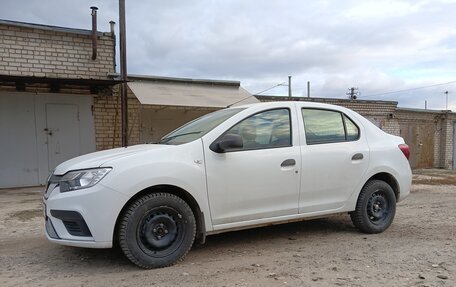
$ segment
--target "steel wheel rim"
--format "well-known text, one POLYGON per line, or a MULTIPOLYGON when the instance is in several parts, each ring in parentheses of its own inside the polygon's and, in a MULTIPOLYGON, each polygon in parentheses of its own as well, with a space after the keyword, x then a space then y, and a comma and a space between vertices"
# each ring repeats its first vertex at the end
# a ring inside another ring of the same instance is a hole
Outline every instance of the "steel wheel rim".
POLYGON ((383 223, 389 217, 391 209, 391 205, 389 204, 387 196, 385 192, 378 190, 370 195, 368 199, 367 208, 367 215, 371 223, 378 225, 383 223))
POLYGON ((142 251, 149 255, 149 256, 159 258, 168 256, 178 250, 184 239, 185 229, 185 223, 182 215, 176 210, 170 207, 158 207, 150 210, 143 216, 139 222, 137 230, 137 242, 142 251))

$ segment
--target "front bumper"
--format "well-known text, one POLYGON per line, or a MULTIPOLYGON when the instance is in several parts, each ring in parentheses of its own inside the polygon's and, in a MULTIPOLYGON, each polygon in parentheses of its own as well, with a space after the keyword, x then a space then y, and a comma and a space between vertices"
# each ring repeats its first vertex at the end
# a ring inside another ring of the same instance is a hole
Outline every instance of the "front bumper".
POLYGON ((112 247, 112 243, 115 225, 118 215, 125 204, 128 200, 128 197, 99 183, 90 188, 61 193, 58 185, 50 185, 43 198, 45 219, 45 234, 49 241, 60 244, 80 247, 99 248, 108 248, 112 247))

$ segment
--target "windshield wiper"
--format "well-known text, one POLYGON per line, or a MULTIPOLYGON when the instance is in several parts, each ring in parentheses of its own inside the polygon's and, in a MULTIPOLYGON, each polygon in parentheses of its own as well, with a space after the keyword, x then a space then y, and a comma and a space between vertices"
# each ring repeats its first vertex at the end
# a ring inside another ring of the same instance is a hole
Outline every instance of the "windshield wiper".
POLYGON ((156 143, 158 144, 164 144, 176 138, 183 136, 195 134, 199 134, 203 132, 204 131, 197 131, 193 132, 190 132, 176 135, 165 138, 163 138, 156 143))

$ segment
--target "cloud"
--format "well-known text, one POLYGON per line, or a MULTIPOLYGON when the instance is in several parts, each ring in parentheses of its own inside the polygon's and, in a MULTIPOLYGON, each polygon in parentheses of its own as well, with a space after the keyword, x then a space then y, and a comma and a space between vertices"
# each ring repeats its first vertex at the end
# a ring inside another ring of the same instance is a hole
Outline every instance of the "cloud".
MULTIPOLYGON (((240 80, 249 91, 257 92, 287 80, 288 75, 293 75, 293 94, 305 96, 307 80, 312 82, 312 94, 330 97, 344 97, 348 87, 355 86, 360 88, 361 96, 456 80, 456 30, 452 13, 456 8, 456 1, 298 1, 256 1, 250 0, 210 1, 147 1, 131 0, 126 3, 127 13, 128 69, 130 73, 167 76, 240 80)), ((0 18, 22 21, 90 29, 90 6, 95 5, 99 7, 99 30, 109 30, 108 20, 117 20, 118 1, 86 1, 28 0, 26 4, 20 1, 1 1, 0 6, 0 18)), ((441 98, 425 90, 416 90, 413 95, 393 94, 375 97, 379 99, 393 99, 410 106, 422 106, 422 100, 426 97, 442 109, 441 98)), ((287 87, 280 86, 268 92, 280 95, 287 95, 287 87)))

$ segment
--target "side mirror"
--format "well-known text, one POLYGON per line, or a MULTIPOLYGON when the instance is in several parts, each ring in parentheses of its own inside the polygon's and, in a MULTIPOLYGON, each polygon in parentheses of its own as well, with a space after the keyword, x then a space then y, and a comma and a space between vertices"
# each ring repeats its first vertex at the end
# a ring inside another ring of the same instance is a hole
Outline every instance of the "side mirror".
POLYGON ((209 148, 213 151, 217 153, 223 153, 227 151, 228 150, 239 149, 243 148, 243 141, 241 136, 237 134, 225 134, 211 144, 209 148))

